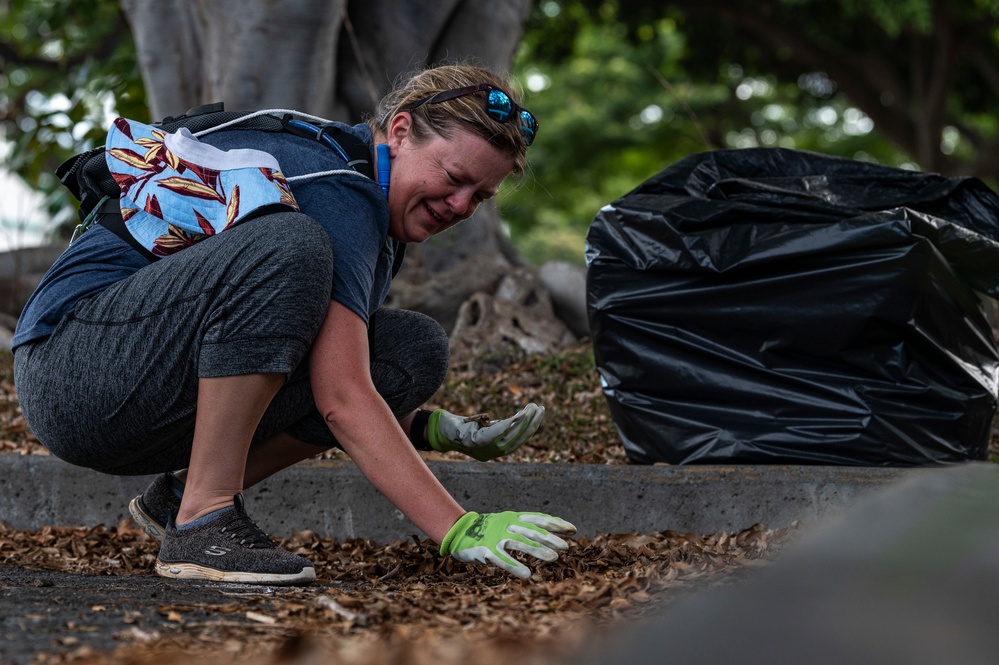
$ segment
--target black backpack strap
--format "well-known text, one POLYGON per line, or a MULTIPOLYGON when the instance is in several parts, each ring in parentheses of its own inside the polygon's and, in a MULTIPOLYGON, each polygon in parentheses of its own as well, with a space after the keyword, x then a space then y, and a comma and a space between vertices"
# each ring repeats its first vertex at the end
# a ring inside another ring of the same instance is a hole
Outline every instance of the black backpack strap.
POLYGON ((408 244, 393 240, 393 243, 395 247, 395 251, 391 275, 394 279, 401 269, 403 264, 407 247, 408 244))
POLYGON ((339 127, 329 125, 320 129, 320 140, 331 140, 338 144, 348 156, 348 165, 363 175, 373 180, 375 179, 374 168, 369 147, 365 142, 339 127))
POLYGON ((84 163, 95 155, 104 153, 105 148, 102 146, 86 152, 77 154, 65 161, 56 169, 55 173, 63 185, 68 188, 73 195, 77 200, 81 199, 80 185, 77 176, 84 163))
POLYGON ((97 216, 95 222, 106 228, 126 242, 133 248, 150 261, 156 261, 160 258, 153 254, 138 242, 127 229, 120 208, 120 200, 116 198, 107 198, 95 209, 97 216))
POLYGON ((105 150, 103 146, 74 156, 61 164, 56 171, 61 183, 81 202, 77 212, 81 220, 85 220, 101 202, 106 195, 115 198, 119 195, 120 190, 106 164, 104 154, 105 150))

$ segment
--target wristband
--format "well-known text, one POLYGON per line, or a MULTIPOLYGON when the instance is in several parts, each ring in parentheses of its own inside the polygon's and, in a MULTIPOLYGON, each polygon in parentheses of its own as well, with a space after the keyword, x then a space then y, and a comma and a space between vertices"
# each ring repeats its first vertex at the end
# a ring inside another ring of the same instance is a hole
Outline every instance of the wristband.
POLYGON ((434 450, 425 437, 424 433, 432 413, 431 411, 421 409, 417 411, 411 423, 409 430, 409 439, 413 445, 417 450, 428 451, 434 450))

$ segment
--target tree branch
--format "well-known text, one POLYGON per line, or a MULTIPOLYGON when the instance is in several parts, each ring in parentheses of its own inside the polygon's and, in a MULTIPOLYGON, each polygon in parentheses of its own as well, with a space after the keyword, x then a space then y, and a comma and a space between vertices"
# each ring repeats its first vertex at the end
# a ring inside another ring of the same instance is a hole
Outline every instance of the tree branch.
POLYGON ((996 68, 994 61, 977 49, 966 54, 968 59, 978 72, 994 96, 999 97, 999 69, 996 68))
POLYGON ((4 41, 0 41, 0 60, 3 60, 5 64, 5 69, 9 69, 8 63, 18 66, 29 67, 37 67, 46 69, 57 70, 62 69, 63 65, 60 61, 32 55, 24 55, 16 49, 10 44, 4 41))
POLYGON ((790 53, 791 60, 803 68, 823 69, 835 81, 847 98, 868 115, 883 134, 911 154, 915 154, 915 125, 908 112, 910 96, 901 80, 883 58, 857 54, 853 52, 820 45, 803 37, 798 26, 782 24, 772 15, 758 11, 745 11, 724 1, 714 0, 681 0, 673 3, 690 12, 724 19, 740 30, 767 43, 773 51, 785 50, 790 53), (889 107, 884 102, 885 92, 893 98, 889 107))
POLYGON ((946 102, 946 94, 951 82, 955 58, 953 23, 945 3, 940 3, 935 12, 934 22, 935 26, 933 39, 927 39, 921 35, 910 34, 914 47, 913 60, 921 65, 915 69, 913 84, 915 92, 912 114, 916 133, 916 160, 926 170, 939 170, 939 165, 945 160, 940 148, 940 139, 946 102))

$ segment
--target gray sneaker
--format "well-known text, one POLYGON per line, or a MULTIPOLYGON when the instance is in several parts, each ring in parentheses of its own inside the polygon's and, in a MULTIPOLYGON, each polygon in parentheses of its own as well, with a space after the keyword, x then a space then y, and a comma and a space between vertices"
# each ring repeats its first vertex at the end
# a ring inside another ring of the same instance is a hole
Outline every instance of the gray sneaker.
POLYGON ((171 484, 181 485, 179 481, 170 474, 164 473, 156 478, 142 494, 131 500, 128 507, 134 521, 152 537, 158 540, 162 540, 168 522, 171 516, 176 515, 180 507, 181 499, 177 497, 171 489, 171 484))
POLYGON ((208 522, 189 529, 179 530, 174 527, 172 515, 168 523, 156 565, 157 574, 165 577, 181 579, 197 579, 267 585, 294 585, 307 584, 316 578, 315 570, 312 563, 279 547, 268 535, 255 525, 245 512, 242 494, 234 496, 235 505, 208 522))

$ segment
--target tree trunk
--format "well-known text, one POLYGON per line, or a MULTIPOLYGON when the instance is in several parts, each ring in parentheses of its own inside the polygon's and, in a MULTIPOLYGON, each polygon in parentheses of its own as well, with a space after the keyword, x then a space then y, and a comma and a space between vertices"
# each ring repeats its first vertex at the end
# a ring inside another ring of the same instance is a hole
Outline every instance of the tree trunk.
POLYGON ((123 0, 122 5, 131 27, 153 119, 176 115, 200 104, 222 101, 232 110, 267 107, 298 109, 326 117, 334 112, 335 66, 345 0, 284 0, 280 3, 242 0, 123 0))

